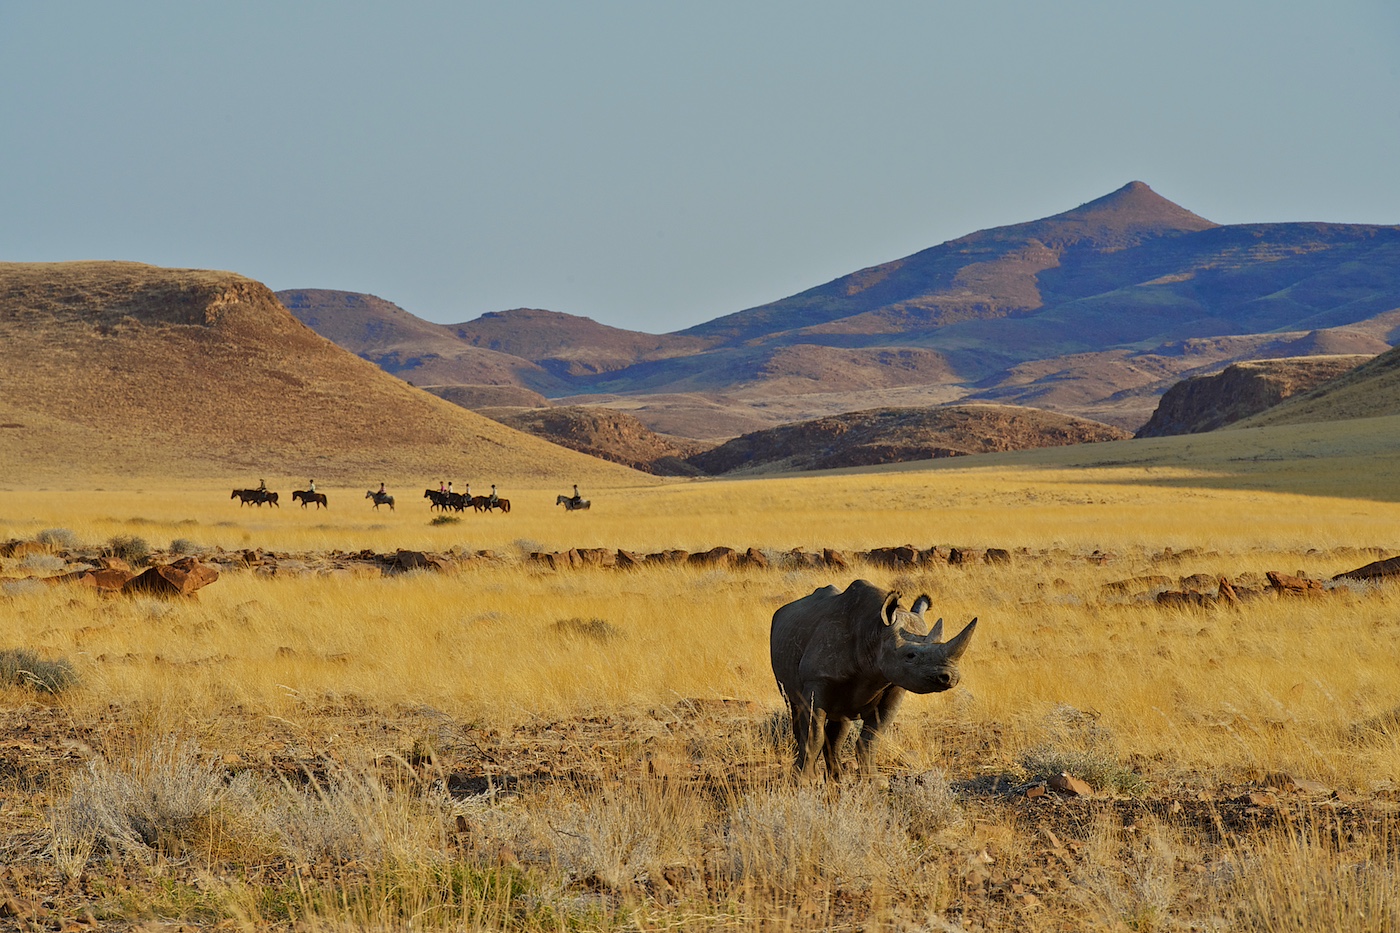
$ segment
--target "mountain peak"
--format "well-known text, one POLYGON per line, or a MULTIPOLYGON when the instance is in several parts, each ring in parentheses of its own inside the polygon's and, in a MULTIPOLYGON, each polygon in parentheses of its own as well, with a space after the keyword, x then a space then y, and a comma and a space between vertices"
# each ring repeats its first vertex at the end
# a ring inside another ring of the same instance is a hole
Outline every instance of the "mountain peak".
POLYGON ((1173 232, 1192 232, 1212 228, 1218 225, 1161 196, 1144 182, 1134 180, 1111 193, 1045 220, 1078 222, 1118 233, 1132 232, 1149 235, 1173 232))

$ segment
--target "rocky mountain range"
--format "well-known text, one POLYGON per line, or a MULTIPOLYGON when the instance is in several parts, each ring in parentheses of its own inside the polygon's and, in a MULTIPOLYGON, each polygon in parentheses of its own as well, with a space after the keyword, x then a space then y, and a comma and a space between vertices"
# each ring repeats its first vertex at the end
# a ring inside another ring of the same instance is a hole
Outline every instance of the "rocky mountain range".
POLYGON ((460 325, 434 325, 370 296, 310 290, 278 293, 294 314, 314 329, 398 376, 441 393, 449 386, 513 386, 535 391, 563 404, 605 405, 627 411, 658 432, 716 441, 761 428, 848 411, 986 401, 1060 411, 1134 430, 1147 421, 1164 391, 1184 378, 1218 371, 1235 361, 1323 354, 1376 355, 1400 336, 1400 227, 1317 223, 1218 225, 1133 182, 1108 195, 1041 220, 981 231, 848 275, 769 304, 726 315, 673 334, 648 335, 557 312, 521 309, 488 314, 460 325))

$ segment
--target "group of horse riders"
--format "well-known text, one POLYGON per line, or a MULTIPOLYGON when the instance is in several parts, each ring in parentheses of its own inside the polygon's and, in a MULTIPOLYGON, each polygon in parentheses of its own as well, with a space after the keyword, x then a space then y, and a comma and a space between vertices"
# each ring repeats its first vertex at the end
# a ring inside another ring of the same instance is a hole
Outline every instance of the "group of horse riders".
MULTIPOLYGON (((425 497, 432 498, 434 507, 442 508, 455 507, 460 511, 465 505, 473 503, 469 482, 460 495, 453 490, 453 481, 440 481, 439 489, 435 497, 430 489, 425 491, 425 497)), ((496 485, 492 483, 490 494, 484 497, 480 497, 488 510, 501 507, 509 500, 503 500, 498 494, 496 485)), ((266 501, 276 496, 268 490, 265 478, 260 478, 258 487, 250 492, 256 493, 259 501, 266 501)), ((385 483, 381 481, 378 490, 370 494, 377 503, 381 501, 392 503, 392 497, 387 491, 385 483)), ((583 500, 577 484, 573 484, 573 495, 568 501, 570 505, 576 508, 582 506, 583 500)), ((310 478, 306 492, 314 501, 316 497, 316 486, 314 478, 310 478)))
POLYGON ((457 493, 454 489, 453 481, 440 481, 439 488, 435 493, 432 489, 425 490, 424 498, 432 499, 432 507, 446 509, 451 508, 461 512, 466 506, 475 505, 479 510, 484 509, 488 511, 498 508, 509 511, 508 501, 499 496, 496 485, 492 483, 489 495, 485 496, 473 497, 470 487, 470 482, 466 484, 462 493, 457 493))

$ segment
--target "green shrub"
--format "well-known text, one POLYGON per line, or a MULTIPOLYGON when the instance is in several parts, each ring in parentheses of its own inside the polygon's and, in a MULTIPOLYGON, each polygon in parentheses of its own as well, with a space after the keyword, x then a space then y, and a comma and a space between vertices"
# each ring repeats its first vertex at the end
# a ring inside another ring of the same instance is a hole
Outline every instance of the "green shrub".
POLYGON ((430 525, 437 526, 453 524, 457 524, 461 522, 461 518, 457 516, 447 515, 439 515, 431 519, 430 525))

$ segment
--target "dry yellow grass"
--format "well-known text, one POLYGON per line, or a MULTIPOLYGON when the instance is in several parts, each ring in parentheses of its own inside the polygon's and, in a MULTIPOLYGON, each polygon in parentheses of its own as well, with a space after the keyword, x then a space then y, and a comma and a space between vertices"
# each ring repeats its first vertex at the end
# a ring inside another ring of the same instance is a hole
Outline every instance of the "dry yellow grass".
MULTIPOLYGON (((88 591, 8 582, 0 599, 6 644, 73 661, 81 685, 52 699, 18 686, 0 689, 6 736, 4 860, 21 867, 0 884, 43 923, 92 910, 113 925, 163 918, 247 928, 696 929, 732 928, 1129 929, 1395 929, 1394 788, 1400 777, 1399 593, 1380 585, 1309 600, 1249 599, 1235 609, 1172 610, 1103 587, 1141 574, 1257 576, 1270 569, 1325 578, 1371 559, 1351 548, 1400 549, 1400 505, 1296 492, 1340 489, 1316 463, 1265 463, 1248 474, 1120 463, 1087 470, 1016 458, 873 473, 611 489, 586 513, 563 515, 549 489, 508 490, 516 510, 432 527, 426 501, 402 494, 398 513, 373 513, 360 490, 331 488, 332 512, 240 508, 211 484, 74 493, 12 488, 0 500, 0 541, 59 528, 90 544, 118 535, 283 551, 495 548, 509 560, 456 573, 369 578, 227 574, 191 602, 100 598, 88 591), (982 618, 955 692, 909 700, 882 755, 885 781, 835 790, 793 786, 767 654, 767 623, 778 604, 859 574, 912 595, 927 590, 950 623, 982 618), (667 569, 551 571, 517 559, 524 551, 575 546, 857 548, 906 543, 1026 549, 1006 565, 936 566, 915 572, 667 569), (1097 800, 1038 804, 1004 790, 1064 765, 1094 780, 1097 800), (1236 801, 1278 774, 1324 786, 1338 797, 1253 806, 1236 801), (452 772, 497 785, 495 796, 449 795, 452 772)), ((47 565, 27 557, 0 563, 9 580, 47 565)))

